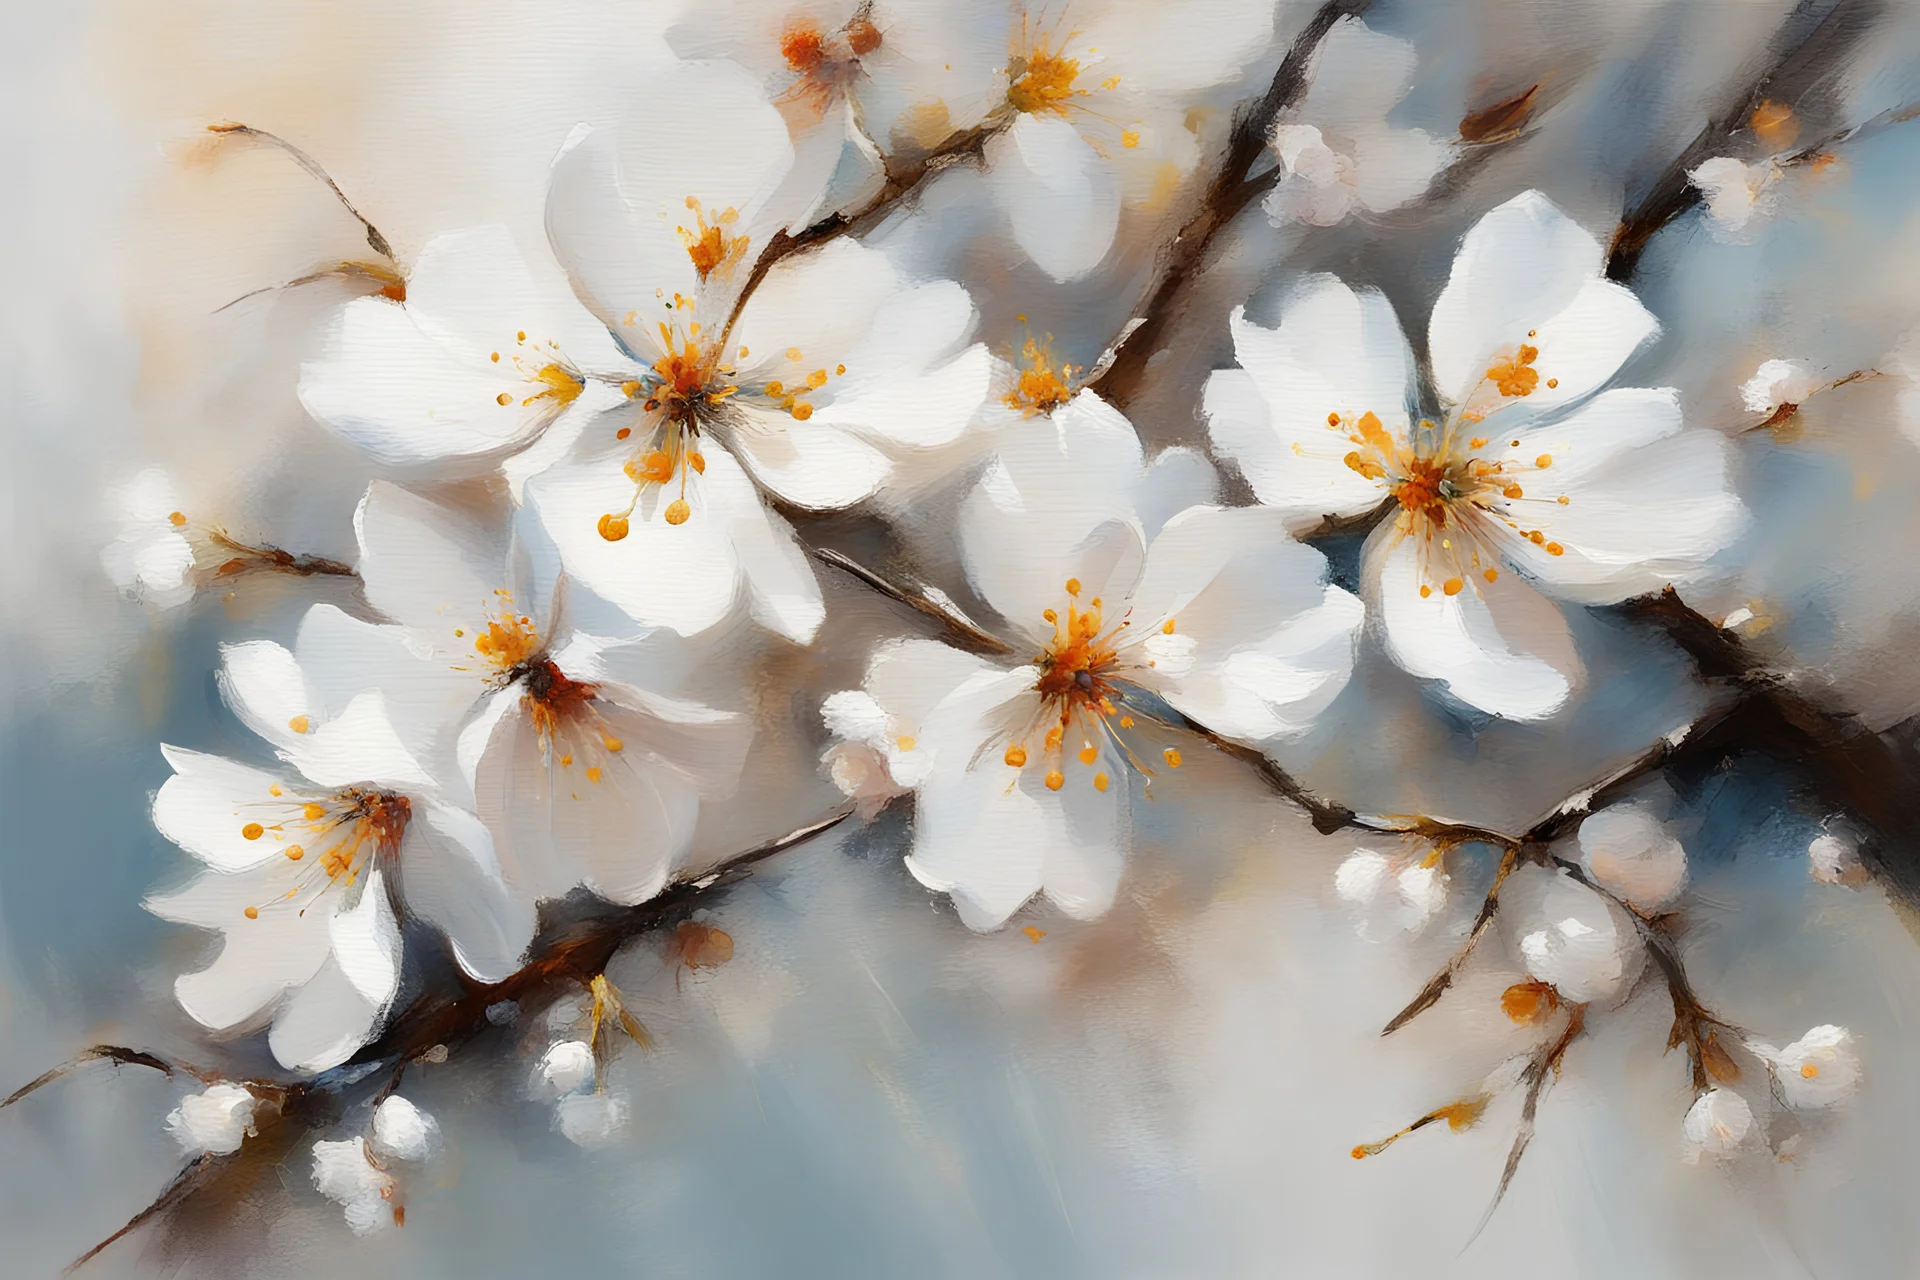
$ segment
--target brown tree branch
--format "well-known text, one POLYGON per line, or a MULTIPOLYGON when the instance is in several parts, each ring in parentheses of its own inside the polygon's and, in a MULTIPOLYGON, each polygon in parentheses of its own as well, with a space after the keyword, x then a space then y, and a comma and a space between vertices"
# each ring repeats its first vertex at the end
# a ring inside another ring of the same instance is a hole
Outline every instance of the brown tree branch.
POLYGON ((1743 130, 1749 129, 1755 110, 1768 101, 1785 104, 1799 112, 1816 107, 1831 91, 1845 59, 1874 26, 1884 9, 1883 0, 1801 0, 1775 35, 1764 68, 1718 112, 1660 174, 1637 204, 1625 214, 1613 237, 1606 265, 1606 276, 1620 282, 1631 277, 1654 234, 1703 200, 1702 193, 1691 181, 1687 173, 1707 159, 1724 153, 1743 130))
POLYGON ((1276 117, 1303 97, 1310 82, 1309 67, 1323 39, 1338 21, 1365 13, 1371 0, 1326 0, 1297 35, 1264 95, 1243 105, 1235 114, 1225 157, 1195 214, 1163 250, 1151 288, 1135 314, 1138 318, 1098 377, 1089 381, 1107 401, 1122 409, 1138 393, 1153 357, 1161 350, 1170 328, 1185 312, 1176 302, 1200 271, 1207 251, 1215 236, 1272 183, 1272 178, 1250 179, 1247 175, 1265 148, 1276 117))

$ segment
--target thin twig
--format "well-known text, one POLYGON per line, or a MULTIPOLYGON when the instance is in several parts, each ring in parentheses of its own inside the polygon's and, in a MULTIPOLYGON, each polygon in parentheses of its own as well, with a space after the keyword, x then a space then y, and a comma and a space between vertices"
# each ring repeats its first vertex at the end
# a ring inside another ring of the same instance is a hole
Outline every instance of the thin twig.
POLYGON ((1518 1128, 1494 1196, 1468 1239, 1469 1244, 1483 1231, 1502 1201, 1511 1184, 1534 1133, 1538 1106, 1550 1079, 1557 1075, 1568 1050, 1584 1029, 1586 1005, 1576 1003, 1567 1005, 1567 1020, 1560 1035, 1537 1051, 1530 1060, 1521 1077, 1526 1089, 1518 1128))
POLYGON ((152 1068, 170 1077, 177 1071, 205 1080, 206 1074, 185 1064, 169 1061, 149 1052, 113 1045, 96 1045, 83 1050, 67 1061, 44 1072, 0 1101, 0 1109, 4 1109, 85 1064, 96 1061, 110 1061, 118 1065, 137 1065, 152 1068))
POLYGON ((1011 644, 987 632, 953 609, 943 606, 924 593, 913 591, 860 564, 842 552, 808 544, 807 549, 814 558, 843 572, 883 595, 940 621, 965 647, 978 652, 1004 655, 1015 651, 1011 644))
POLYGON ((219 546, 235 553, 233 557, 219 565, 213 572, 216 577, 227 577, 251 570, 278 572, 301 577, 322 576, 358 577, 355 567, 337 560, 316 556, 292 553, 276 547, 243 543, 216 529, 209 533, 211 540, 219 546))
POLYGON ((198 1157, 179 1172, 157 1198, 130 1218, 126 1223, 82 1254, 62 1270, 62 1275, 71 1275, 112 1245, 159 1215, 180 1205, 210 1179, 226 1158, 209 1152, 198 1157))
POLYGON ((1382 1036, 1390 1035, 1437 1002, 1449 987, 1494 920, 1497 910, 1499 894, 1505 882, 1519 863, 1521 846, 1511 843, 1505 849, 1491 885, 1487 891, 1480 910, 1467 936, 1446 963, 1413 1000, 1387 1023, 1381 1032, 1382 1036))
POLYGON ((397 264, 389 242, 373 223, 362 214, 326 170, 306 152, 294 144, 272 133, 240 123, 224 122, 208 126, 209 132, 225 136, 242 136, 258 140, 281 150, 312 177, 326 186, 345 210, 363 226, 369 246, 378 254, 397 264))

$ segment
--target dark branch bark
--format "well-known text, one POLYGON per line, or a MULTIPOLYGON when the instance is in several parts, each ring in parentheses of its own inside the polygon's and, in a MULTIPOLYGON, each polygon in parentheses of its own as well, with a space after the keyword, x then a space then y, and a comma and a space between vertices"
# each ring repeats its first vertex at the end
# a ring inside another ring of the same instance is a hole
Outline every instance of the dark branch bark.
POLYGON ((1631 276, 1651 239, 1660 229, 1702 201, 1702 192, 1691 183, 1687 173, 1705 160, 1724 153, 1749 123, 1756 108, 1768 100, 1783 103, 1799 112, 1814 105, 1831 90, 1846 57, 1872 29, 1883 10, 1882 0, 1802 0, 1777 32, 1763 70, 1718 113, 1713 116, 1691 143, 1666 167, 1638 203, 1625 215, 1613 238, 1605 270, 1609 278, 1622 282, 1631 276))
POLYGON ((1248 173, 1260 155, 1277 116, 1302 98, 1310 81, 1309 68, 1321 42, 1337 21, 1364 13, 1371 0, 1326 0, 1295 39, 1265 93, 1236 112, 1225 158, 1197 213, 1164 249, 1156 275, 1156 282, 1136 313, 1139 319, 1100 376, 1091 382, 1108 402, 1123 408, 1138 393, 1149 365, 1184 309, 1174 304, 1203 266, 1204 257, 1214 237, 1270 184, 1267 180, 1249 179, 1248 173))
POLYGON ((0 1101, 0 1109, 10 1106, 45 1086, 90 1062, 109 1061, 119 1065, 135 1065, 148 1067, 171 1077, 177 1070, 204 1080, 207 1076, 196 1069, 168 1061, 148 1052, 114 1045, 96 1045, 83 1050, 67 1061, 41 1074, 0 1101))

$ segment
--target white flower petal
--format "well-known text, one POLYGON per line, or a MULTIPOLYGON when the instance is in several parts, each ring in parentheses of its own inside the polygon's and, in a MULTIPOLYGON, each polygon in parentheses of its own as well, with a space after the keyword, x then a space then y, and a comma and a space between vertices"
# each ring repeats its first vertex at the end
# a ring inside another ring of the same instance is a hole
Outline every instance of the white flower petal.
POLYGON ((161 834, 218 871, 231 872, 259 865, 279 855, 271 843, 246 838, 242 833, 252 819, 247 811, 274 803, 276 791, 288 790, 276 776, 223 758, 163 744, 161 751, 175 772, 154 796, 153 821, 161 834))
POLYGON ((496 591, 519 585, 501 579, 508 556, 506 540, 496 528, 472 514, 382 481, 374 481, 355 512, 355 529, 360 549, 359 571, 370 603, 393 620, 451 642, 454 627, 475 632, 500 607, 496 591))
POLYGON ((1688 875, 1685 849, 1648 809, 1632 803, 1611 806, 1584 819, 1577 835, 1582 864, 1595 882, 1623 897, 1641 912, 1654 913, 1671 901, 1684 886, 1688 875))
POLYGON ((1510 879, 1501 899, 1501 923, 1532 977, 1555 987, 1562 997, 1575 1002, 1611 1002, 1626 996, 1644 964, 1645 953, 1633 923, 1623 910, 1562 872, 1525 867, 1510 879))
POLYGON ((1803 1037, 1770 1056, 1781 1095, 1788 1105, 1798 1110, 1819 1110, 1833 1107, 1849 1098, 1858 1088, 1862 1072, 1861 1062, 1850 1033, 1843 1027, 1827 1024, 1812 1028, 1803 1037))
POLYGON ((542 1059, 538 1069, 539 1080, 542 1086, 557 1096, 571 1093, 594 1081, 596 1065, 592 1047, 585 1040, 561 1040, 552 1045, 542 1059))
POLYGON ((407 909, 441 930, 451 943, 456 960, 469 975, 482 982, 499 982, 521 966, 536 925, 534 898, 505 880, 486 827, 470 813, 436 801, 416 801, 399 862, 407 909))
POLYGON ((1412 675, 1445 681, 1452 695, 1484 711, 1511 719, 1542 719, 1560 709, 1583 670, 1559 607, 1543 597, 1517 573, 1503 573, 1491 584, 1476 576, 1451 596, 1422 572, 1420 539, 1388 523, 1370 535, 1364 557, 1369 610, 1379 626, 1390 656, 1412 675))
POLYGON ((1356 293, 1332 276, 1305 280, 1286 303, 1277 329, 1266 329, 1249 321, 1240 307, 1230 319, 1237 359, 1258 395, 1258 409, 1233 371, 1214 374, 1207 386, 1205 408, 1215 449, 1238 465, 1262 503, 1279 508, 1296 522, 1311 523, 1326 515, 1356 514, 1377 505, 1386 495, 1382 485, 1350 468, 1344 460, 1354 449, 1351 423, 1372 412, 1390 434, 1404 435, 1412 359, 1390 306, 1378 292, 1356 293), (1333 414, 1348 421, 1330 426, 1333 414))
POLYGON ((1730 1089, 1715 1087, 1701 1094, 1687 1112, 1682 1123, 1686 1161, 1696 1164, 1703 1155, 1721 1158, 1734 1156, 1747 1146, 1754 1129, 1754 1118, 1751 1107, 1744 1097, 1730 1089))
POLYGON ((257 1100, 248 1089, 234 1083, 216 1082, 201 1092, 186 1096, 167 1117, 168 1128, 189 1158, 204 1154, 227 1155, 239 1150, 250 1129, 257 1100))
POLYGON ((833 510, 850 506, 872 495, 887 480, 892 467, 886 455, 822 418, 799 422, 781 413, 742 407, 746 422, 729 434, 729 442, 757 483, 795 505, 816 510, 833 510))
POLYGON ((1088 274, 1105 259, 1112 245, 1121 205, 1117 175, 1066 120, 1021 112, 1009 128, 992 136, 986 145, 989 182, 1010 223, 1016 242, 1045 273, 1062 283, 1088 274))
POLYGON ((1597 388, 1659 327, 1627 290, 1602 278, 1603 252, 1597 240, 1536 191, 1528 191, 1489 212, 1468 232, 1454 261, 1449 282, 1436 301, 1429 326, 1429 346, 1435 386, 1449 403, 1464 404, 1481 384, 1496 356, 1525 343, 1537 347, 1540 381, 1524 402, 1534 407, 1563 403, 1597 388))

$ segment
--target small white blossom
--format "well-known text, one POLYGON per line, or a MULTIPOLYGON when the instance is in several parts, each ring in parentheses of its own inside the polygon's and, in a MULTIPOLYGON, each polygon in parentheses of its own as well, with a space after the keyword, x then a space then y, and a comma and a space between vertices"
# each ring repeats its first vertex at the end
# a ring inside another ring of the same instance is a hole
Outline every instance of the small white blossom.
POLYGON ((439 1128, 437 1122, 404 1097, 390 1096, 375 1109, 372 1123, 373 1145, 376 1152, 390 1159, 417 1162, 427 1158, 439 1142, 439 1128))
POLYGON ((558 1097, 574 1093, 593 1081, 596 1067, 592 1046, 583 1040, 571 1039, 553 1044, 542 1059, 538 1069, 539 1080, 542 1087, 558 1097))
POLYGON ((560 1099, 556 1106, 555 1125, 568 1140, 583 1148, 591 1149, 606 1145, 624 1128, 630 1117, 630 1108, 625 1096, 610 1092, 573 1093, 560 1099))
POLYGON ((1595 881, 1644 912, 1656 911, 1671 901, 1683 888, 1687 878, 1686 850, 1648 810, 1637 804, 1619 804, 1600 811, 1583 820, 1578 837, 1582 865, 1595 881))
POLYGON ((397 1191, 397 1181, 384 1169, 373 1164, 365 1138, 357 1137, 342 1141, 318 1141, 313 1146, 312 1175, 316 1188, 324 1195, 341 1205, 349 1228, 357 1235, 367 1235, 389 1226, 399 1211, 394 1202, 397 1191))
POLYGON ((1262 504, 1279 509, 1293 528, 1313 528, 1329 515, 1359 516, 1393 500, 1362 551, 1362 596, 1393 660, 1414 676, 1444 681, 1453 696, 1490 714, 1526 720, 1550 717, 1565 704, 1584 671, 1560 604, 1608 604, 1697 578, 1742 525, 1744 509, 1727 484, 1727 441, 1716 432, 1686 428, 1674 389, 1604 388, 1632 354, 1659 331, 1658 323, 1629 290, 1606 278, 1600 243, 1537 192, 1527 191, 1487 214, 1465 237, 1429 323, 1432 384, 1445 413, 1437 423, 1406 412, 1417 369, 1390 302, 1325 275, 1302 281, 1272 330, 1253 323, 1241 308, 1230 317, 1238 367, 1214 372, 1203 405, 1215 449, 1237 464, 1262 504))
POLYGON ((1850 1033, 1843 1027, 1828 1024, 1814 1027, 1796 1041, 1777 1051, 1763 1045, 1755 1048, 1772 1066, 1780 1094, 1786 1103, 1797 1110, 1829 1109, 1850 1097, 1858 1087, 1861 1076, 1861 1063, 1850 1033))
POLYGON ((1698 1163, 1703 1155, 1722 1159, 1735 1155, 1747 1145, 1754 1128, 1754 1118, 1750 1105, 1744 1097, 1731 1089, 1713 1087, 1698 1097, 1683 1119, 1684 1159, 1689 1163, 1698 1163))
POLYGON ((1400 931, 1409 932, 1420 929, 1446 904, 1447 878, 1437 865, 1429 865, 1423 860, 1409 862, 1389 858, 1371 849, 1356 849, 1335 872, 1334 891, 1344 901, 1361 912, 1360 931, 1364 937, 1379 932, 1400 931))
POLYGON ((1751 414, 1772 416, 1785 407, 1803 405, 1818 389, 1818 382, 1813 372, 1802 361, 1776 358, 1763 361, 1749 380, 1742 384, 1740 392, 1744 406, 1751 414))
POLYGON ((1553 986, 1566 1000, 1582 1003, 1617 999, 1629 991, 1646 958, 1634 925, 1623 910, 1562 872, 1529 866, 1515 873, 1502 893, 1500 917, 1531 977, 1553 986))
POLYGON ((1855 887, 1867 883, 1868 875, 1854 844, 1840 835, 1829 832, 1815 837, 1809 842, 1807 850, 1812 878, 1821 883, 1855 887))
POLYGON ((189 521, 167 475, 158 468, 148 468, 107 493, 109 513, 118 526, 115 538, 101 549, 101 563, 109 578, 123 591, 159 609, 171 609, 188 603, 194 592, 195 552, 187 534, 189 521))
POLYGON ((1710 228, 1715 238, 1723 241, 1740 242, 1750 237, 1754 220, 1769 215, 1777 202, 1776 186, 1785 174, 1772 160, 1750 165, 1732 157, 1714 157, 1687 172, 1689 179, 1703 194, 1710 228))
POLYGON ((254 1094, 242 1086, 227 1082, 218 1082, 199 1093, 188 1095, 166 1118, 168 1128, 188 1156, 204 1154, 225 1155, 237 1151, 250 1133, 257 1100, 254 1094))

